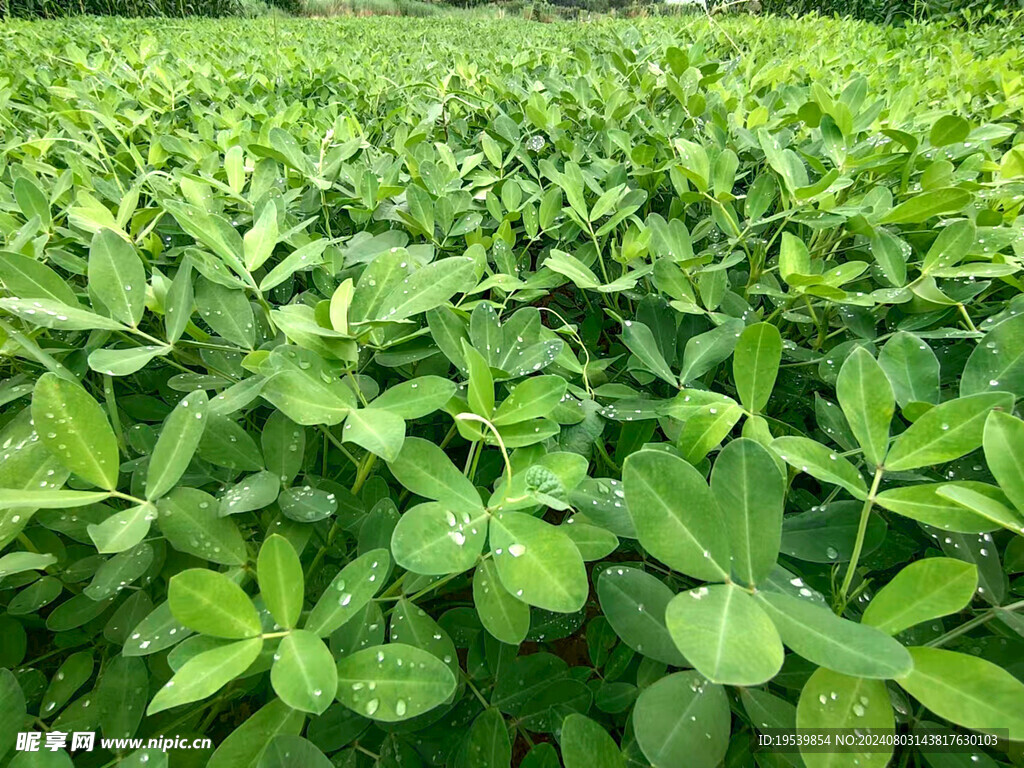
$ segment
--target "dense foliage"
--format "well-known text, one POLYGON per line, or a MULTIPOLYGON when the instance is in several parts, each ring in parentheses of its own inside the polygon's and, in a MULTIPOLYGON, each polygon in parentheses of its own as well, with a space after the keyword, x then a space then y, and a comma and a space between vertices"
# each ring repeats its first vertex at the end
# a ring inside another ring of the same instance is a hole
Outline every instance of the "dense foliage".
POLYGON ((955 19, 970 22, 994 22, 1005 19, 1007 13, 1024 11, 1024 3, 1020 0, 760 0, 763 11, 776 14, 799 14, 810 13, 827 14, 864 19, 879 23, 902 23, 912 20, 955 19))
POLYGON ((55 18, 82 14, 133 17, 165 16, 172 17, 199 16, 219 17, 242 14, 245 4, 244 0, 5 0, 0 5, 0 16, 55 18))
MULTIPOLYGON (((0 28, 0 348, 5 377, 0 384, 0 762, 20 730, 99 731, 104 737, 208 734, 216 752, 170 752, 170 765, 251 766, 696 766, 884 766, 890 754, 752 754, 750 735, 770 727, 958 726, 1023 738, 1024 423, 1014 413, 1024 388, 1023 56, 1018 28, 954 34, 920 24, 892 30, 849 21, 695 20, 564 25, 442 20, 10 23, 0 28)), ((989 749, 969 757, 907 751, 900 765, 996 765, 1006 753, 989 749)), ((21 753, 11 765, 69 765, 64 753, 21 753)), ((167 765, 164 752, 139 750, 121 765, 167 765)), ((120 754, 75 753, 76 765, 112 765, 120 754)))

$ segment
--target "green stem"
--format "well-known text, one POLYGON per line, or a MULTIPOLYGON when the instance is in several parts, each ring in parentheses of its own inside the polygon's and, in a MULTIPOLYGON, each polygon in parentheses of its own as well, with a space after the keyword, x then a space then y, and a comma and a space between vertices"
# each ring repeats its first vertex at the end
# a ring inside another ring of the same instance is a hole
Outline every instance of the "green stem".
MULTIPOLYGON (((325 543, 320 547, 305 573, 306 581, 313 574, 322 561, 337 535, 341 527, 340 522, 336 519, 329 531, 325 543)), ((375 454, 367 453, 358 466, 355 480, 351 489, 352 495, 357 495, 368 477, 377 458, 375 454)))
POLYGON ((111 376, 105 374, 103 377, 103 388, 105 401, 107 409, 121 453, 127 453, 127 448, 120 422, 117 406, 116 397, 111 376))
POLYGON ((929 647, 940 647, 949 641, 966 633, 973 629, 986 623, 997 616, 1000 610, 1007 611, 1014 611, 1020 608, 1024 607, 1024 599, 999 608, 992 608, 959 626, 924 644, 929 647))
POLYGON ((319 424, 318 429, 324 436, 327 439, 355 465, 359 467, 361 464, 360 460, 355 458, 351 452, 347 449, 337 437, 333 435, 328 428, 319 424))
POLYGON ((60 363, 38 346, 34 341, 17 330, 5 321, 0 320, 0 327, 9 337, 15 341, 33 358, 48 370, 71 382, 80 383, 78 378, 60 363))
POLYGON ((845 576, 840 589, 839 600, 840 614, 845 607, 847 595, 854 575, 863 546, 867 527, 872 509, 874 505, 877 491, 884 473, 884 466, 876 467, 871 487, 862 507, 854 548, 851 557, 845 576))
POLYGON ((470 474, 473 469, 474 458, 477 454, 478 449, 481 443, 478 441, 473 441, 470 446, 470 449, 467 455, 464 467, 464 476, 470 478, 470 474))
POLYGON ((481 693, 473 683, 468 674, 460 668, 459 671, 464 680, 471 691, 486 710, 490 707, 490 703, 485 699, 481 693))
POLYGON ((958 303, 957 308, 964 319, 970 331, 978 334, 978 330, 971 318, 963 303, 958 303))

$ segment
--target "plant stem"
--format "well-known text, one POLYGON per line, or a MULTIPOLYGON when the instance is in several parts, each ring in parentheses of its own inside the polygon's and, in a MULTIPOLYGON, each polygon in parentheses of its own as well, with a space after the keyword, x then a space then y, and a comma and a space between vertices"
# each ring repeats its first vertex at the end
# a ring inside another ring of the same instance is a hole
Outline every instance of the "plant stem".
POLYGON ((978 334, 978 330, 966 309, 964 304, 960 303, 956 305, 961 315, 964 319, 970 331, 978 334))
POLYGON ((862 507, 855 543, 844 579, 840 588, 839 601, 840 613, 845 609, 846 599, 858 562, 863 546, 868 523, 875 500, 877 491, 884 473, 884 468, 880 464, 876 469, 870 490, 862 507))
MULTIPOLYGON (((307 581, 322 561, 340 529, 340 522, 336 518, 324 543, 320 548, 304 574, 307 581)), ((368 477, 377 457, 371 453, 367 453, 358 466, 355 480, 351 489, 352 495, 357 495, 368 477)))
POLYGON ((973 629, 986 623, 997 616, 1000 610, 1007 611, 1014 611, 1020 608, 1024 607, 1024 599, 1003 607, 992 608, 959 626, 926 643, 925 646, 930 647, 940 647, 949 641, 966 633, 973 629))
POLYGON ((43 350, 31 339, 20 332, 5 321, 0 320, 0 330, 4 331, 9 337, 15 341, 33 358, 48 370, 71 382, 80 383, 78 378, 66 368, 43 350))

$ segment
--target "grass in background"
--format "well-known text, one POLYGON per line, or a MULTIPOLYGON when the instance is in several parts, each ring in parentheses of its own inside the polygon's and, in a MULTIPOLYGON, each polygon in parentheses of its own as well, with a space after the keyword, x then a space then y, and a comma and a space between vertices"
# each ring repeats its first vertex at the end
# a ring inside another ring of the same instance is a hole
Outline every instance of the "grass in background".
POLYGON ((300 14, 311 17, 350 16, 390 16, 427 17, 449 9, 417 0, 305 0, 300 14))

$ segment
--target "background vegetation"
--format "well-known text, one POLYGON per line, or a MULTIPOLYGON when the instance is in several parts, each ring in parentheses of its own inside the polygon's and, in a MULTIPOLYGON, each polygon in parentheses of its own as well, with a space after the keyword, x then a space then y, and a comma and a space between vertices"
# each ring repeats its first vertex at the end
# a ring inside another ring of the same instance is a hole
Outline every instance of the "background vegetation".
POLYGON ((208 735, 215 751, 118 750, 74 754, 77 766, 431 766, 557 768, 851 767, 1017 765, 1024 736, 1024 474, 1022 260, 1024 256, 1024 57, 1019 26, 720 16, 542 25, 467 13, 428 19, 11 20, 0 26, 0 752, 13 768, 70 765, 66 752, 12 755, 15 731, 99 731, 102 736, 208 735), (966 753, 754 754, 752 734, 791 726, 893 727, 1006 731, 1012 741, 966 753))
POLYGON ((916 20, 946 21, 965 25, 1003 22, 1024 8, 1024 0, 835 0, 710 0, 706 3, 667 4, 653 0, 497 0, 324 0, 5 0, 0 5, 0 16, 52 18, 80 14, 126 16, 250 16, 279 11, 291 15, 323 16, 346 15, 391 15, 420 17, 462 10, 473 9, 497 16, 518 15, 530 20, 546 21, 607 13, 630 16, 738 13, 771 14, 785 16, 812 14, 857 18, 874 22, 900 24, 916 20))

